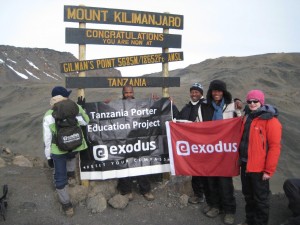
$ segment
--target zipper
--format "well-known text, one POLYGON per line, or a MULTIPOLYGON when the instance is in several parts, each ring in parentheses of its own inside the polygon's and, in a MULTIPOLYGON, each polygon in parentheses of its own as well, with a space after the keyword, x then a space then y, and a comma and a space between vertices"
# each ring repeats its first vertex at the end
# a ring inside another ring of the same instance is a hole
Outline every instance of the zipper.
POLYGON ((260 136, 262 141, 263 149, 265 149, 264 142, 264 137, 262 133, 262 129, 260 128, 259 127, 260 136))

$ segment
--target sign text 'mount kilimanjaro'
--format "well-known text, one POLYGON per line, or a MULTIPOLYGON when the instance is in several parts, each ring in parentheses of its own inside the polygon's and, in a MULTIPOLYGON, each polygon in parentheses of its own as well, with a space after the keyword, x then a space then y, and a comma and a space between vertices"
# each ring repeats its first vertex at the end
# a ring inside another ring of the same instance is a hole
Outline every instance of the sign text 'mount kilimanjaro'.
POLYGON ((70 6, 66 5, 68 6, 64 6, 64 21, 69 22, 99 23, 102 24, 128 25, 133 26, 159 27, 164 28, 183 29, 183 16, 174 14, 163 13, 159 13, 140 11, 127 10, 117 9, 101 8, 78 6, 70 6))
POLYGON ((181 35, 160 33, 139 32, 133 31, 110 30, 96 29, 72 28, 66 28, 66 43, 83 44, 115 45, 135 46, 146 47, 152 47, 175 48, 181 48, 181 35))
POLYGON ((61 70, 62 73, 79 72, 92 70, 112 68, 117 67, 132 66, 146 64, 164 63, 168 62, 181 61, 183 60, 183 52, 173 52, 171 53, 163 53, 143 55, 132 56, 128 56, 113 58, 109 58, 90 60, 79 61, 69 62, 65 62, 60 64, 61 70))

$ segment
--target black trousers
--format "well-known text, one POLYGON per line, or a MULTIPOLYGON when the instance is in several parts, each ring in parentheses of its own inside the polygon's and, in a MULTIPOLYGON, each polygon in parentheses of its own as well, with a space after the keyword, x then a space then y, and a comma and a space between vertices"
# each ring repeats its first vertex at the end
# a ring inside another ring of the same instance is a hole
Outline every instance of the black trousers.
POLYGON ((197 176, 192 176, 192 178, 191 182, 193 191, 195 196, 199 197, 203 197, 204 191, 204 183, 203 178, 205 177, 197 176))
MULTIPOLYGON (((124 178, 119 178, 118 183, 118 188, 121 194, 124 195, 132 192, 132 179, 134 178, 128 177, 124 178)), ((150 180, 149 180, 148 176, 144 175, 146 176, 141 176, 135 177, 137 180, 139 186, 140 192, 141 194, 145 194, 149 192, 150 192, 151 188, 150 180)))
POLYGON ((193 191, 195 196, 199 197, 203 197, 204 194, 206 201, 208 205, 211 205, 210 197, 209 193, 208 182, 207 177, 203 176, 192 176, 192 178, 191 182, 193 191))
POLYGON ((227 214, 235 214, 236 210, 236 200, 234 194, 234 189, 232 177, 207 177, 209 193, 209 196, 210 206, 222 210, 227 214))
POLYGON ((284 183, 283 188, 286 195, 288 199, 289 203, 288 208, 292 211, 294 218, 292 218, 288 221, 290 221, 290 224, 296 225, 300 225, 300 179, 287 179, 284 183))
POLYGON ((270 199, 269 180, 262 180, 263 173, 246 173, 246 163, 242 163, 241 170, 241 174, 242 190, 246 203, 245 208, 247 224, 251 225, 267 225, 269 217, 270 199))

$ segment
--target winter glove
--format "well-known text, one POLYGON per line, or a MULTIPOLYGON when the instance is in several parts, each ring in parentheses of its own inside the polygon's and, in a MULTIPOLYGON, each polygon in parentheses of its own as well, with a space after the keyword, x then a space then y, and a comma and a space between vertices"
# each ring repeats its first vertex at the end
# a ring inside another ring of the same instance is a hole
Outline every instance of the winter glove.
POLYGON ((48 159, 48 165, 50 168, 54 168, 54 164, 53 159, 48 159))
POLYGON ((80 105, 84 110, 85 108, 85 98, 82 96, 78 97, 78 99, 77 104, 80 105))

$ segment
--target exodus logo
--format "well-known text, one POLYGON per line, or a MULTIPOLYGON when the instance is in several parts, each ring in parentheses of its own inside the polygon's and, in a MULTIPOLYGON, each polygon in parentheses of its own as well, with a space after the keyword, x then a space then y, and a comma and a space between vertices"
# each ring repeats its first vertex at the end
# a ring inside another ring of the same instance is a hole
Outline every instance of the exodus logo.
POLYGON ((176 144, 176 149, 177 155, 186 156, 187 156, 194 153, 203 153, 205 154, 210 153, 208 154, 212 153, 217 152, 215 153, 230 152, 237 152, 237 143, 224 143, 221 141, 214 145, 212 144, 206 144, 208 145, 202 144, 190 144, 189 142, 185 141, 177 141, 176 144))
POLYGON ((113 155, 120 154, 124 154, 133 152, 146 151, 152 151, 156 149, 157 149, 155 141, 145 142, 141 142, 141 140, 138 140, 137 143, 133 144, 117 145, 113 145, 109 146, 105 145, 99 145, 93 146, 93 153, 94 159, 99 161, 103 161, 108 159, 109 154, 113 155))
POLYGON ((80 140, 80 134, 78 133, 73 134, 68 136, 63 136, 62 138, 64 143, 67 143, 72 142, 78 140, 80 140))

